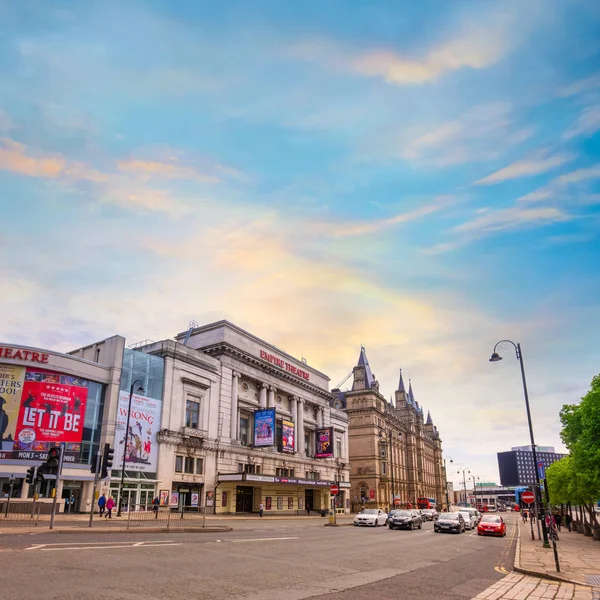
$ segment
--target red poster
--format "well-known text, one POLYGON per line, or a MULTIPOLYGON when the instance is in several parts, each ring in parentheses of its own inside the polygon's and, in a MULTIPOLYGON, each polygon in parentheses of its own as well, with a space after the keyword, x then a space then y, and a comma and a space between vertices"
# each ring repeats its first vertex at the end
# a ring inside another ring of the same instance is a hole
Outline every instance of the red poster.
POLYGON ((88 390, 86 381, 52 372, 27 369, 24 381, 18 420, 16 426, 15 449, 28 450, 35 450, 36 446, 43 442, 53 442, 80 443, 83 435, 85 411, 88 390))

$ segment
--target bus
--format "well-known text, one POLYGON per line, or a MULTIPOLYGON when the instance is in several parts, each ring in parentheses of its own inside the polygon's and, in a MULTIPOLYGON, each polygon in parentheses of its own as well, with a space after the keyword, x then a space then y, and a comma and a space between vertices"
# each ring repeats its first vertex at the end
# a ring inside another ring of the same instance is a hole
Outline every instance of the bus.
POLYGON ((436 502, 435 498, 421 497, 417 498, 417 505, 419 509, 435 509, 436 507, 436 502))

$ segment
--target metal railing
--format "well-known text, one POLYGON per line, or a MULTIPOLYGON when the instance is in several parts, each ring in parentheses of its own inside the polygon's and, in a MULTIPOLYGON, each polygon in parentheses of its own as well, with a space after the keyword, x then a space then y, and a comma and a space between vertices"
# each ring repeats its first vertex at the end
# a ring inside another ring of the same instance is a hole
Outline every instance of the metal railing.
POLYGON ((181 506, 175 507, 149 505, 129 505, 127 515, 127 529, 150 527, 164 527, 168 529, 179 527, 205 527, 205 509, 194 506, 181 506))
POLYGON ((0 528, 12 525, 29 525, 38 526, 39 518, 42 507, 42 503, 38 502, 20 502, 8 501, 8 499, 2 499, 0 502, 0 528))

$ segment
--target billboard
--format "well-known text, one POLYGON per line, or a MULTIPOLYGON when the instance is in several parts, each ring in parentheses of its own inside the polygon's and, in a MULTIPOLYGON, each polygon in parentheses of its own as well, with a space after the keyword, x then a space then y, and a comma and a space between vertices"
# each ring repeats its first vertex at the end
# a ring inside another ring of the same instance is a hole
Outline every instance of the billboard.
POLYGON ((49 448, 65 442, 65 460, 73 462, 80 453, 84 427, 85 414, 88 392, 88 381, 69 375, 49 370, 11 365, 0 365, 0 458, 44 459, 49 448))
POLYGON ((294 437, 295 430, 295 426, 294 422, 286 420, 282 420, 282 433, 281 450, 282 452, 293 453, 295 452, 294 437))
POLYGON ((264 410, 259 410, 254 412, 254 446, 258 447, 275 445, 275 409, 266 409, 264 410))
POLYGON ((334 453, 334 448, 333 443, 334 439, 333 426, 328 428, 320 428, 316 430, 316 445, 315 458, 326 458, 333 457, 334 453))
MULTIPOLYGON (((127 447, 125 454, 126 470, 151 473, 155 473, 157 469, 158 447, 156 436, 160 428, 162 401, 133 393, 131 404, 129 431, 127 438, 127 447)), ((114 443, 115 453, 114 469, 122 469, 126 425, 129 401, 129 391, 120 391, 114 443)))

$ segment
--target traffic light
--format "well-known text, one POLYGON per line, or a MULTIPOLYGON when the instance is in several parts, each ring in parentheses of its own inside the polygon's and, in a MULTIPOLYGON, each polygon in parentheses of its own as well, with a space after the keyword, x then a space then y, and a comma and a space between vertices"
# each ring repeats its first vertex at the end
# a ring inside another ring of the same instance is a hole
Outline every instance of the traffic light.
POLYGON ((27 471, 26 479, 26 483, 31 485, 35 482, 37 474, 37 467, 35 466, 31 466, 27 471))
POLYGON ((46 461, 46 465, 48 469, 47 474, 54 475, 58 475, 59 468, 61 460, 61 451, 60 447, 53 447, 48 450, 48 457, 46 461))
POLYGON ((100 479, 104 479, 108 477, 108 471, 112 469, 113 460, 114 456, 114 449, 110 447, 110 446, 107 442, 104 447, 103 455, 102 460, 101 475, 100 479))
POLYGON ((91 473, 95 475, 98 471, 100 466, 101 457, 100 457, 99 453, 96 453, 92 458, 90 469, 91 473))

